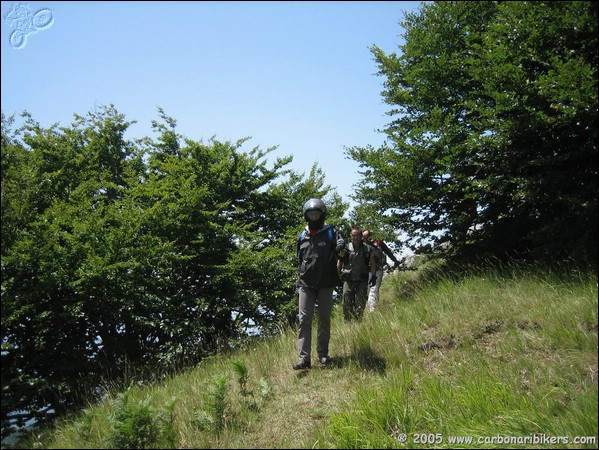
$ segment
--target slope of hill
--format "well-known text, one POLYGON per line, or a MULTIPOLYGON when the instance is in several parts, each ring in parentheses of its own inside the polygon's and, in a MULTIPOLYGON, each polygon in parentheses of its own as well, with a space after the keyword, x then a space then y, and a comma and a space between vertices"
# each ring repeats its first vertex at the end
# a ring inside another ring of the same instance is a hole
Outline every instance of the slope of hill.
POLYGON ((197 367, 152 387, 133 383, 125 393, 108 392, 105 400, 57 426, 54 431, 34 433, 23 445, 40 448, 520 448, 597 448, 598 400, 597 280, 596 274, 572 273, 558 276, 547 271, 525 272, 510 269, 459 276, 442 276, 423 284, 416 273, 400 273, 384 278, 379 309, 359 322, 344 323, 339 305, 334 311, 331 343, 332 367, 313 366, 312 370, 294 371, 290 368, 296 357, 296 330, 282 329, 281 335, 207 360, 197 367))

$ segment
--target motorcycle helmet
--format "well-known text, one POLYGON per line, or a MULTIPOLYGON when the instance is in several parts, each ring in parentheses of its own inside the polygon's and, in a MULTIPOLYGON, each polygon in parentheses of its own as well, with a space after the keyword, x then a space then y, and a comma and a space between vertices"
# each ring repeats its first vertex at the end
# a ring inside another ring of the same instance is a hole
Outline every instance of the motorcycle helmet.
POLYGON ((326 206, 322 200, 313 198, 305 202, 303 206, 303 213, 305 220, 309 222, 311 226, 312 225, 323 224, 325 219, 327 210, 326 206))

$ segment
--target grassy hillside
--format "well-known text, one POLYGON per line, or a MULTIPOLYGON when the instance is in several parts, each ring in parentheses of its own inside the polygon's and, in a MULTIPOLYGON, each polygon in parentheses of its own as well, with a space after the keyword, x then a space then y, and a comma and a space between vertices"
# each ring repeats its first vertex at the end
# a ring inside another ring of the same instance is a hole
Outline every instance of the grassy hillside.
POLYGON ((133 385, 126 393, 109 393, 101 404, 94 405, 73 419, 62 422, 54 432, 38 433, 24 445, 44 448, 378 448, 597 448, 598 407, 597 275, 591 274, 557 275, 504 270, 455 277, 443 276, 432 282, 420 283, 418 271, 402 273, 384 278, 379 309, 358 323, 344 323, 339 306, 334 311, 331 343, 332 367, 314 367, 306 371, 293 371, 290 366, 296 359, 296 330, 283 330, 278 338, 257 343, 239 351, 203 362, 196 368, 156 386, 133 385), (585 437, 587 444, 574 443, 576 437, 585 437))

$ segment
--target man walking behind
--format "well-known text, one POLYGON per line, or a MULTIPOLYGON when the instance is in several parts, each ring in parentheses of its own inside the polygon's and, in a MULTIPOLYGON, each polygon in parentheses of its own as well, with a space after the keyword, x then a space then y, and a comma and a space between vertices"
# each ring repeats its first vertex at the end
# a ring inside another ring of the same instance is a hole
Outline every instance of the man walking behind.
POLYGON ((342 302, 344 319, 347 321, 361 319, 366 305, 368 291, 369 277, 371 285, 376 283, 376 273, 375 275, 376 264, 372 250, 370 246, 362 241, 362 230, 358 227, 353 227, 351 231, 351 243, 345 247, 344 251, 340 253, 340 258, 337 264, 338 273, 343 282, 343 287, 342 302))

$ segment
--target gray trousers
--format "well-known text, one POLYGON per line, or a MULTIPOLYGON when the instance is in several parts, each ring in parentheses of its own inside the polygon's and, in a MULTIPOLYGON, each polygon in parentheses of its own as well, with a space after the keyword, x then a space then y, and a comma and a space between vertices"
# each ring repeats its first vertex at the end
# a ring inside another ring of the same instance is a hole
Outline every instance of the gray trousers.
POLYGON ((332 296, 334 288, 328 288, 314 289, 306 287, 299 287, 299 327, 298 344, 299 358, 303 360, 310 361, 312 341, 312 325, 315 309, 318 315, 317 340, 316 350, 319 358, 328 356, 330 333, 331 314, 333 301, 332 296))

